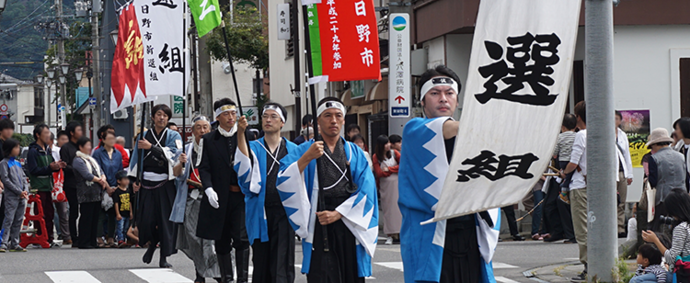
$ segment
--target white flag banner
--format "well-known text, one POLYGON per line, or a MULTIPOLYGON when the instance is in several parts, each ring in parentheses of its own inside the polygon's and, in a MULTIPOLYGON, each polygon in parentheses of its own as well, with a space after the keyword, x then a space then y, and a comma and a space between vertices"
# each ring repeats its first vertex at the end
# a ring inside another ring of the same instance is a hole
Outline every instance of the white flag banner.
POLYGON ((551 159, 562 121, 567 100, 580 13, 580 0, 553 1, 549 0, 481 0, 474 35, 463 107, 454 153, 435 213, 434 221, 442 220, 517 203, 531 190, 543 173, 551 159))
POLYGON ((187 9, 186 1, 160 0, 135 0, 134 3, 137 8, 137 16, 141 30, 144 52, 144 70, 146 78, 147 95, 166 95, 183 96, 189 83, 189 67, 190 61, 188 49, 189 45, 186 34, 191 21, 186 17, 187 9))

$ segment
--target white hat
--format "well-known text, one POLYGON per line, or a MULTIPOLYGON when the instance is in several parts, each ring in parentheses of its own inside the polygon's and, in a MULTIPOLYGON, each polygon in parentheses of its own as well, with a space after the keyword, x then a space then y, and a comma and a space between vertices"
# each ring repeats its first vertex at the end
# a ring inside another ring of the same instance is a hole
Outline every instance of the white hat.
POLYGON ((648 147, 655 144, 662 143, 673 143, 674 140, 671 138, 666 128, 655 128, 651 133, 648 138, 648 143, 645 145, 648 146, 648 147))

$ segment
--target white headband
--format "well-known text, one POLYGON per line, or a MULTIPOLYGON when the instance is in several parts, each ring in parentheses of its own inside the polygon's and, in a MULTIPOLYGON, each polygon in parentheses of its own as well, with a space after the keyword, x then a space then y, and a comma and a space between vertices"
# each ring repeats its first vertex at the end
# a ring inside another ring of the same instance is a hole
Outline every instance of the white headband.
POLYGON ((278 113, 282 122, 285 122, 284 112, 283 114, 282 109, 276 105, 266 105, 264 107, 262 115, 268 110, 272 110, 278 113))
POLYGON ((192 122, 193 124, 199 121, 205 121, 210 123, 209 119, 205 116, 204 115, 200 115, 195 117, 192 119, 192 122))
POLYGON ((449 86, 454 90, 456 94, 460 91, 458 91, 458 86, 457 82, 453 79, 448 77, 436 77, 429 80, 425 83, 423 85, 421 89, 421 94, 420 101, 423 101, 426 94, 428 92, 434 87, 437 86, 449 86))
POLYGON ((328 109, 336 109, 340 110, 343 114, 343 116, 345 116, 347 112, 346 112, 345 108, 340 102, 334 101, 328 101, 319 106, 317 110, 317 117, 319 117, 322 113, 328 109))
POLYGON ((215 110, 215 115, 214 117, 216 118, 224 112, 229 111, 236 112, 236 106, 232 105, 224 105, 216 109, 215 110))

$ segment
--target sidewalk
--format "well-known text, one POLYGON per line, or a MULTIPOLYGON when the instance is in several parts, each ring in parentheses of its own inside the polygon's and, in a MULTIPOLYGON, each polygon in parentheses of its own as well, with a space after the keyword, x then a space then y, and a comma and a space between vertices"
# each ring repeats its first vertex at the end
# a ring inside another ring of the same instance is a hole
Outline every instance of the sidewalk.
MULTIPOLYGON (((536 281, 556 283, 570 283, 572 278, 576 276, 583 271, 584 267, 579 261, 575 261, 571 262, 546 266, 537 268, 524 272, 525 276, 532 279, 538 279, 536 281)), ((625 261, 628 266, 628 270, 632 273, 634 273, 637 267, 636 260, 627 260, 625 261)))

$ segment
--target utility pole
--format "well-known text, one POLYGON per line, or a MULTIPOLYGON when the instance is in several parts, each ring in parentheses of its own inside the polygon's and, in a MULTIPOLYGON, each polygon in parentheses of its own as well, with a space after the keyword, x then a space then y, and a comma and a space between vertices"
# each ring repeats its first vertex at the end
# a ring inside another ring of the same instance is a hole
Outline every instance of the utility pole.
MULTIPOLYGON (((99 34, 98 11, 92 7, 91 14, 92 40, 92 62, 91 66, 93 67, 93 89, 97 90, 93 92, 90 87, 90 97, 93 97, 94 93, 97 101, 96 106, 92 114, 93 128, 93 135, 92 140, 98 140, 97 138, 96 129, 99 129, 101 125, 102 99, 100 77, 100 41, 99 34)), ((100 0, 91 0, 95 2, 100 0)))
POLYGON ((210 55, 206 46, 207 37, 203 37, 198 39, 198 50, 200 50, 198 57, 198 69, 200 81, 199 112, 208 117, 213 117, 213 111, 212 107, 213 101, 212 91, 211 63, 210 65, 211 60, 210 55))
MULTIPOLYGON (((57 38, 58 52, 58 66, 65 61, 65 57, 63 21, 63 13, 62 0, 56 0, 56 18, 58 23, 58 27, 59 35, 57 38)), ((60 84, 60 102, 62 106, 66 108, 66 83, 64 84, 60 84)), ((59 77, 61 75, 61 71, 62 70, 58 69, 55 75, 59 77)), ((67 121, 62 121, 63 125, 67 121)))
POLYGON ((613 282, 612 272, 617 254, 617 230, 616 210, 617 204, 615 187, 616 171, 615 133, 613 89, 613 4, 611 0, 585 0, 585 89, 587 121, 587 149, 588 217, 588 281, 613 282))

